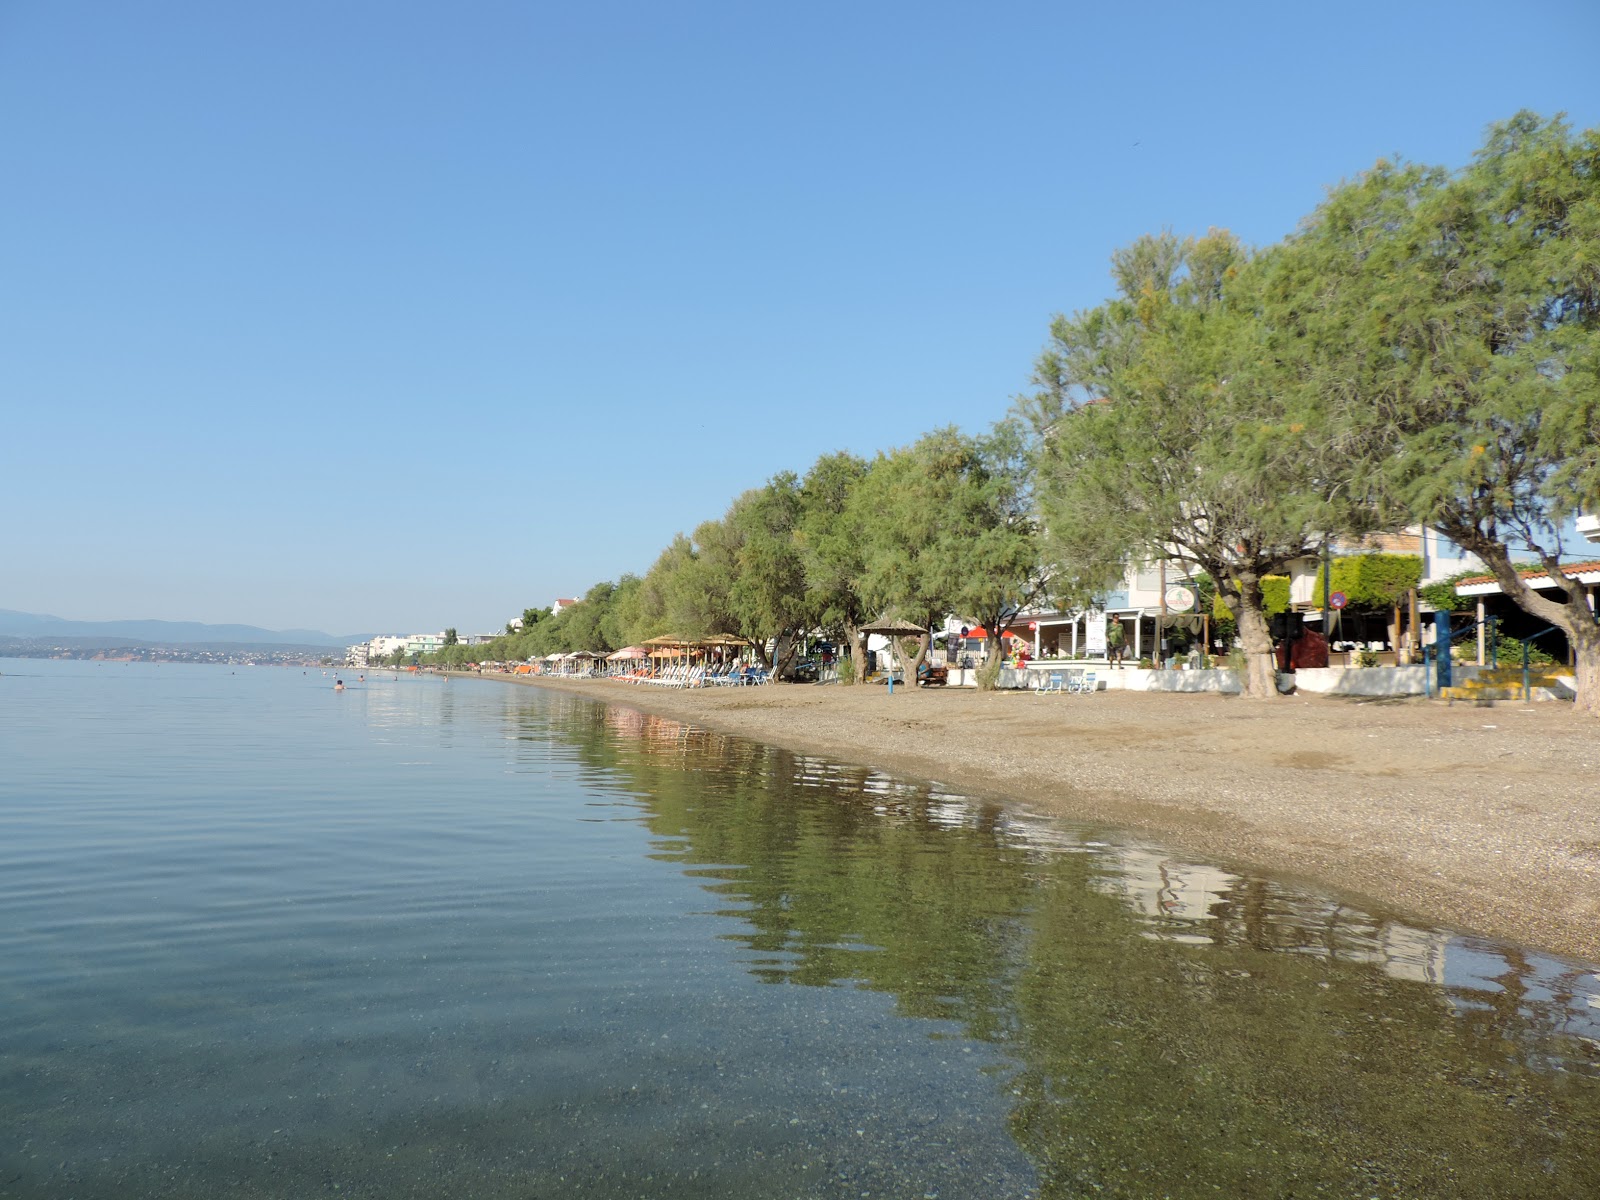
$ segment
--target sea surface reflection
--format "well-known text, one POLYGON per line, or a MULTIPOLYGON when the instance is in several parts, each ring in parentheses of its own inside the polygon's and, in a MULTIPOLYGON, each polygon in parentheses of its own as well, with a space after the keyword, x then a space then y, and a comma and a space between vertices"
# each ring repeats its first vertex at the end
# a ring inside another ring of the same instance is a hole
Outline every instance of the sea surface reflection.
POLYGON ((53 664, 15 689, 9 662, 0 707, 9 783, 0 814, 0 999, 8 1014, 0 1076, 0 1196, 943 1196, 1593 1196, 1600 1188, 1600 983, 1593 967, 1413 925, 1270 879, 1188 861, 1109 831, 1001 809, 954 793, 539 689, 375 676, 337 698, 313 675, 53 664))

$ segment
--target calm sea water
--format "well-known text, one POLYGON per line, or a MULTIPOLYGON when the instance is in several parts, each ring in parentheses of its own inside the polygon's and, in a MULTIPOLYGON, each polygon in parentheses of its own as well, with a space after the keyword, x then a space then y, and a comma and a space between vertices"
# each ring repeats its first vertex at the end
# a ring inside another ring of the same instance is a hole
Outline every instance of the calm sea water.
POLYGON ((1004 813, 956 795, 537 689, 373 674, 339 695, 319 671, 0 660, 0 1197, 487 1197, 1600 1196, 1600 981, 1593 967, 1410 925, 1261 877, 1239 875, 1097 830, 1004 813))

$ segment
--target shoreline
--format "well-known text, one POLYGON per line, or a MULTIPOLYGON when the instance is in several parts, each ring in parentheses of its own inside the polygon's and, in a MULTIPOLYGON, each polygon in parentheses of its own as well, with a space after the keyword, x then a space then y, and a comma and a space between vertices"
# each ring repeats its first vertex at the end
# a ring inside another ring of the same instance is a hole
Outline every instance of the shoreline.
POLYGON ((507 682, 582 695, 777 746, 942 784, 984 799, 1078 822, 1104 824, 1216 862, 1289 877, 1415 921, 1515 942, 1558 955, 1600 963, 1600 727, 1562 704, 1500 704, 1492 708, 1422 701, 1376 702, 1295 698, 1264 704, 1221 696, 1107 692, 1085 697, 957 690, 791 685, 680 691, 596 681, 445 671, 447 678, 507 682))

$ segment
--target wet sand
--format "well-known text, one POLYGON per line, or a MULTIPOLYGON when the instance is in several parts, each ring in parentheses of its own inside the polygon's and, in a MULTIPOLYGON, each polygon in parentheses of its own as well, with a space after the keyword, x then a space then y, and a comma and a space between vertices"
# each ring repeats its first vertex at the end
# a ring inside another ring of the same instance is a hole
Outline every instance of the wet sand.
POLYGON ((579 693, 764 742, 945 784, 968 793, 1141 834, 1218 863, 1296 877, 1377 910, 1600 962, 1600 725, 1560 703, 1447 706, 1439 702, 1291 698, 1272 704, 1218 696, 1106 692, 1087 697, 896 688, 796 685, 679 691, 614 683, 483 675, 579 693))

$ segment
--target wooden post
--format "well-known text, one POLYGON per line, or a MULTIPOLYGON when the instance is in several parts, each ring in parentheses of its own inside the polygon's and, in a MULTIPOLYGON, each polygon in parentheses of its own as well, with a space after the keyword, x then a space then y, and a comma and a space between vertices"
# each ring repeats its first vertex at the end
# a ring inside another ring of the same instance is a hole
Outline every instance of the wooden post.
POLYGON ((1409 635, 1413 657, 1420 657, 1421 641, 1420 615, 1418 601, 1418 590, 1414 588, 1409 591, 1409 635))

